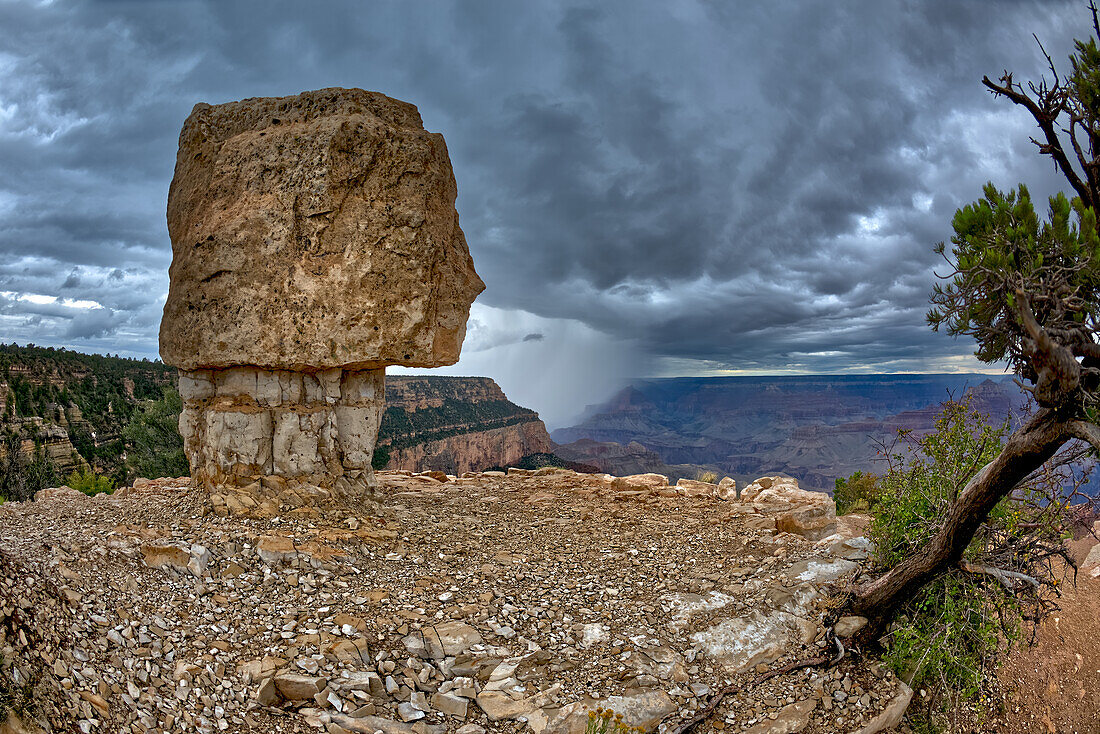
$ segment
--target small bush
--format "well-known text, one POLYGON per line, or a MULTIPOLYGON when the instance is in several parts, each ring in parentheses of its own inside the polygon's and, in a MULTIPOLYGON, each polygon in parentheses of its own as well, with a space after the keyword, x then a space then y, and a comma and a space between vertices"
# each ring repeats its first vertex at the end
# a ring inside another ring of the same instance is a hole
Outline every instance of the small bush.
POLYGON ((709 483, 717 483, 719 478, 717 473, 713 471, 703 470, 696 474, 696 480, 709 483))
POLYGON ((835 480, 834 500, 836 504, 836 510, 839 515, 860 512, 868 512, 874 509, 877 505, 881 496, 881 490, 878 476, 857 471, 846 479, 840 478, 835 480))
POLYGON ((161 399, 143 401, 134 412, 130 420, 122 431, 126 456, 125 460, 126 472, 131 478, 138 477, 150 478, 187 476, 190 471, 178 425, 183 403, 179 394, 173 387, 163 387, 161 399))
POLYGON ((113 492, 114 488, 114 482, 108 477, 97 474, 90 470, 82 472, 73 471, 66 479, 66 485, 89 496, 93 496, 104 492, 109 493, 113 492))
MULTIPOLYGON (((1069 506, 1067 486, 1076 484, 1055 466, 1048 464, 1045 473, 999 503, 980 527, 959 566, 922 588, 904 608, 886 638, 888 664, 914 687, 926 687, 933 695, 925 714, 932 720, 951 716, 960 702, 974 700, 995 660, 1019 637, 1025 620, 1035 622, 1052 609, 1058 580, 1053 559, 1062 553, 1063 519, 1069 506), (992 568, 1026 575, 1036 581, 1038 588, 1024 582, 1007 584, 989 573, 992 568)), ((946 403, 932 433, 919 439, 904 435, 909 446, 888 456, 889 470, 875 484, 871 537, 876 546, 875 560, 882 569, 890 569, 919 551, 942 525, 949 509, 969 480, 999 453, 1008 425, 991 426, 985 417, 972 410, 969 400, 946 403)), ((844 482, 844 491, 857 503, 863 496, 862 479, 844 482)))

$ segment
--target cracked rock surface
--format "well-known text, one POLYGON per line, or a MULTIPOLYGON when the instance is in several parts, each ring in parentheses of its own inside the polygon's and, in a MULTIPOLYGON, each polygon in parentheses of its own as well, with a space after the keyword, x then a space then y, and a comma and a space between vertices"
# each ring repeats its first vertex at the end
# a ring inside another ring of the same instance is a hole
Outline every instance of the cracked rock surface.
POLYGON ((331 88, 278 98, 253 98, 219 105, 197 104, 183 125, 166 214, 173 251, 169 292, 159 335, 163 361, 188 371, 249 365, 271 370, 375 369, 390 364, 429 367, 453 364, 458 358, 471 302, 485 288, 474 268, 454 205, 458 192, 443 136, 425 131, 416 106, 366 90, 331 88))
MULTIPOLYGON (((38 501, 0 507, 0 685, 30 685, 31 699, 21 718, 50 731, 127 732, 491 732, 582 733, 590 708, 613 708, 631 725, 662 732, 691 717, 718 689, 789 661, 818 654, 825 644, 820 611, 866 555, 867 542, 830 534, 818 540, 776 529, 776 517, 801 507, 797 487, 766 477, 773 490, 763 503, 738 501, 716 486, 671 487, 653 475, 619 478, 559 470, 453 475, 382 472, 377 491, 354 501, 338 496, 303 498, 297 489, 260 480, 240 493, 254 504, 216 505, 187 478, 149 481, 92 499, 65 489, 44 491, 38 501), (815 563, 831 570, 804 578, 815 563)), ((822 732, 880 731, 907 691, 892 675, 867 661, 847 658, 836 668, 800 670, 728 699, 697 731, 822 732)), ((806 534, 820 535, 822 514, 813 512, 806 534)))

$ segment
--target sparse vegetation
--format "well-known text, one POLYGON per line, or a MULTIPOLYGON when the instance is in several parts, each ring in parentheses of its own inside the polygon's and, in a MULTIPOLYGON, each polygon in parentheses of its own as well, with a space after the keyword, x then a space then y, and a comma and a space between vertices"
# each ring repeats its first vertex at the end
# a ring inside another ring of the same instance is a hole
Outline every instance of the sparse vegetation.
POLYGON ((60 480, 56 467, 46 455, 43 447, 38 441, 34 444, 32 456, 28 458, 24 451, 24 442, 22 437, 17 431, 5 430, 0 435, 0 501, 26 501, 31 499, 38 490, 58 484, 60 480))
POLYGON ((0 724, 4 723, 10 712, 23 719, 35 711, 35 697, 34 693, 35 681, 29 681, 19 685, 12 681, 9 676, 4 674, 5 670, 5 658, 0 652, 0 724))
POLYGON ((87 470, 83 472, 72 472, 66 479, 66 485, 83 493, 89 496, 93 496, 104 492, 109 493, 113 492, 115 486, 113 481, 108 477, 94 473, 93 471, 87 470))
POLYGON ((122 432, 126 453, 127 480, 137 477, 151 478, 185 476, 189 474, 189 465, 183 449, 183 442, 177 425, 182 408, 182 401, 177 390, 172 387, 163 387, 161 399, 146 401, 140 406, 122 432))
MULTIPOLYGON (((992 452, 961 455, 951 470, 941 467, 938 471, 957 480, 950 484, 949 504, 928 517, 932 525, 915 528, 914 541, 898 549, 900 561, 881 576, 858 586, 851 608, 871 621, 861 632, 862 641, 874 641, 899 612, 929 596, 925 587, 966 570, 976 544, 994 544, 1011 527, 1002 516, 1007 498, 1036 477, 1057 477, 1047 462, 1081 440, 1100 450, 1100 237, 1095 208, 1100 205, 1100 54, 1093 37, 1086 42, 1077 41, 1071 60, 1072 74, 1063 80, 1048 57, 1052 79, 1022 86, 1006 71, 998 83, 983 77, 986 88, 1029 111, 1045 139, 1036 143, 1077 195, 1072 200, 1061 193, 1050 198, 1047 219, 1041 221, 1025 185, 1006 193, 989 184, 982 199, 955 212, 950 251, 942 242, 937 249, 949 266, 942 285, 934 286, 928 320, 933 329, 975 338, 979 360, 1008 363, 1037 406, 992 452)), ((1004 561, 1031 564, 1026 548, 1043 546, 1044 538, 1021 532, 1016 549, 1005 546, 1004 561)), ((1017 588, 1014 568, 992 565, 981 569, 995 584, 1002 580, 1018 599, 1032 584, 1017 588)), ((1095 4, 1090 3, 1094 31, 1100 36, 1100 20, 1095 4)), ((1040 593, 1031 598, 1036 615, 1044 611, 1040 593)))
POLYGON ((857 471, 847 478, 839 478, 835 480, 834 498, 837 513, 841 515, 850 513, 869 512, 877 506, 881 495, 881 489, 879 485, 879 478, 874 474, 857 471))
MULTIPOLYGON (((992 666, 1007 647, 1019 639, 1028 622, 1037 622, 1054 605, 1062 566, 1054 561, 1064 555, 1063 541, 1074 490, 1084 478, 1080 473, 1070 474, 1066 463, 1053 464, 999 502, 984 520, 963 553, 962 561, 924 586, 900 608, 897 619, 887 632, 887 661, 902 678, 932 693, 923 714, 930 722, 944 725, 961 703, 974 700, 992 666)), ((872 536, 876 546, 876 562, 884 571, 894 568, 922 550, 943 525, 958 496, 979 471, 1001 452, 1008 425, 992 426, 965 401, 946 403, 933 433, 920 439, 904 436, 903 445, 888 456, 888 471, 875 481, 872 536)), ((865 474, 843 482, 846 489, 868 483, 865 474)))
POLYGON ((585 734, 643 734, 644 728, 629 726, 623 723, 623 716, 610 709, 599 707, 594 711, 589 711, 586 727, 585 734))
POLYGON ((703 470, 696 474, 696 480, 709 483, 717 483, 719 478, 717 472, 713 471, 703 470))

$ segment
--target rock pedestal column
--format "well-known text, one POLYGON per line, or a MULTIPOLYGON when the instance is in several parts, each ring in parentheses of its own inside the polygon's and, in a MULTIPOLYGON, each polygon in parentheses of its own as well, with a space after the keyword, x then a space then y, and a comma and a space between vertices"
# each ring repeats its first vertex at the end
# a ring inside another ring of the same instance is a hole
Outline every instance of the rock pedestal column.
POLYGON ((474 268, 455 208, 457 189, 443 137, 425 130, 416 107, 378 93, 355 89, 324 89, 284 98, 255 98, 214 106, 199 103, 184 124, 166 212, 174 256, 160 334, 161 358, 180 369, 180 390, 185 406, 179 422, 194 479, 205 486, 287 486, 284 478, 315 489, 347 489, 372 482, 371 460, 384 405, 384 370, 388 364, 428 368, 457 362, 472 301, 485 288, 474 268))
POLYGON ((179 424, 193 477, 208 486, 246 484, 263 475, 278 475, 325 487, 341 476, 369 485, 373 485, 372 455, 384 405, 384 369, 354 371, 333 369, 311 373, 243 367, 220 370, 180 371, 180 392, 184 405, 179 424))

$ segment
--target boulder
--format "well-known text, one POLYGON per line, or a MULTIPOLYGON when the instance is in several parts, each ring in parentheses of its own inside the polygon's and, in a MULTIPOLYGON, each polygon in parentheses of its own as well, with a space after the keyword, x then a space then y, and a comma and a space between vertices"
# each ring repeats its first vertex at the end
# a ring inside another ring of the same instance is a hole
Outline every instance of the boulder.
POLYGON ((741 491, 741 501, 751 504, 759 512, 775 516, 777 531, 797 534, 812 540, 820 540, 836 533, 837 527, 835 504, 830 496, 822 492, 813 492, 800 489, 796 480, 787 476, 760 477, 741 491))
POLYGON ((684 682, 688 679, 683 656, 678 653, 670 647, 661 646, 647 648, 630 652, 623 657, 622 661, 628 668, 632 668, 638 675, 649 675, 662 681, 671 680, 678 682, 684 682))
POLYGON ((47 488, 39 490, 34 494, 34 501, 39 502, 63 498, 79 500, 87 499, 87 495, 66 485, 61 487, 51 488, 47 488))
POLYGON ((625 476, 620 478, 621 482, 625 484, 637 487, 645 487, 654 488, 667 487, 669 483, 668 477, 664 475, 653 473, 644 473, 625 476))
POLYGON ((372 369, 394 364, 426 368, 457 362, 471 302, 485 288, 474 269, 455 209, 456 185, 443 136, 425 131, 416 107, 373 91, 331 88, 280 98, 252 98, 220 105, 197 104, 183 126, 166 214, 173 251, 169 290, 160 335, 163 361, 188 371, 249 365, 275 370, 318 372, 330 369, 372 369))
POLYGON ((303 701, 312 700, 314 696, 327 688, 328 682, 326 678, 292 673, 280 673, 274 677, 274 684, 279 694, 284 698, 291 701, 303 701))
POLYGON ((853 734, 879 734, 883 732, 893 731, 901 722, 913 696, 913 690, 903 682, 898 680, 900 690, 883 711, 876 716, 867 724, 853 734))
POLYGON ((769 718, 754 725, 745 730, 743 734, 792 734, 803 730, 808 726, 817 703, 817 699, 808 699, 785 706, 777 712, 774 719, 769 718))
POLYGON ((256 545, 256 550, 261 560, 270 565, 276 565, 294 560, 298 555, 293 539, 284 536, 274 535, 267 535, 259 538, 256 545))
POLYGON ((678 494, 695 497, 716 496, 719 486, 713 483, 682 478, 677 481, 676 488, 678 494))
POLYGON ((181 573, 189 573, 197 577, 202 577, 208 568, 211 558, 211 553, 204 547, 199 545, 183 546, 178 544, 150 543, 141 547, 144 562, 148 567, 158 569, 171 569, 181 573))
POLYGON ((445 726, 431 726, 413 725, 399 722, 373 715, 368 715, 360 717, 353 717, 341 714, 330 714, 330 721, 345 730, 359 734, 419 734, 423 733, 442 734, 447 730, 445 726))
POLYGON ((761 663, 769 663, 781 657, 786 650, 788 639, 788 626, 785 613, 766 615, 758 611, 752 611, 748 615, 721 621, 707 629, 691 635, 692 641, 709 656, 726 668, 731 673, 738 673, 748 670, 761 663))
POLYGON ((173 249, 169 291, 159 336, 163 360, 180 368, 180 391, 184 406, 179 425, 193 476, 206 486, 247 485, 257 474, 299 477, 326 486, 347 472, 362 473, 362 484, 373 485, 372 456, 384 405, 384 368, 392 364, 429 367, 457 362, 472 301, 485 288, 474 269, 455 209, 456 185, 442 136, 425 131, 415 106, 360 89, 325 89, 282 98, 255 98, 219 105, 197 104, 183 126, 166 215, 173 249))
POLYGON ((872 520, 871 516, 866 514, 850 513, 837 518, 837 533, 847 539, 865 536, 869 533, 872 520))
POLYGON ((826 495, 826 500, 780 514, 776 519, 776 527, 779 532, 786 532, 800 535, 810 540, 820 540, 836 533, 836 526, 835 505, 826 495))
POLYGON ((829 583, 837 581, 841 578, 858 570, 860 566, 855 562, 843 559, 820 559, 813 558, 793 564, 786 573, 792 582, 829 583))
POLYGON ((557 708, 548 707, 534 711, 526 717, 529 728, 536 734, 584 734, 589 728, 589 714, 599 707, 608 708, 622 716, 623 727, 636 727, 644 732, 654 731, 662 721, 677 710, 677 706, 664 690, 653 690, 595 700, 587 698, 557 708))
POLYGON ((835 625, 834 630, 837 636, 843 638, 849 638, 861 630, 868 622, 867 617, 857 616, 842 616, 835 625))
POLYGON ((471 646, 482 643, 482 638, 475 628, 463 622, 448 622, 423 629, 406 636, 403 641, 407 651, 420 657, 440 660, 465 653, 471 646))

